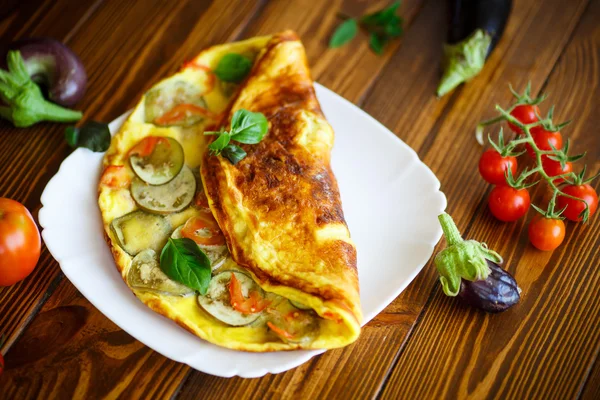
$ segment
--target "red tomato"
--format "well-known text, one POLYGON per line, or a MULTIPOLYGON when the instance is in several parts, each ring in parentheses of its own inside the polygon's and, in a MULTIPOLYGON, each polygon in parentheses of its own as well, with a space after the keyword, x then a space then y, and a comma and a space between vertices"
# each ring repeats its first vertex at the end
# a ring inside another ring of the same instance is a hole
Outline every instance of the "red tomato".
MULTIPOLYGON (((565 174, 572 172, 573 168, 571 162, 566 162, 564 168, 561 166, 560 162, 548 159, 542 160, 542 165, 544 170, 550 177, 557 176, 565 174)), ((554 180, 554 184, 558 185, 563 182, 564 182, 564 178, 558 178, 554 180)))
MULTIPOLYGON (((512 110, 510 114, 520 122, 523 124, 529 124, 538 121, 536 113, 539 115, 541 113, 537 105, 531 105, 524 104, 517 106, 512 110)), ((512 131, 518 134, 522 132, 520 128, 509 122, 508 124, 512 131)))
POLYGON ((559 219, 555 219, 547 218, 541 215, 537 214, 532 220, 529 225, 528 234, 531 243, 535 247, 543 251, 550 251, 555 249, 563 242, 565 235, 565 226, 563 221, 559 219))
POLYGON ((198 215, 190 218, 185 224, 181 232, 183 237, 191 239, 201 245, 221 245, 225 244, 224 236, 212 214, 209 210, 202 210, 198 215))
POLYGON ((130 155, 137 155, 141 157, 147 157, 151 155, 156 147, 159 143, 168 147, 170 147, 170 143, 166 138, 153 136, 148 136, 143 139, 139 142, 133 147, 131 149, 128 154, 130 155))
POLYGON ((500 220, 506 222, 514 221, 520 218, 526 214, 530 206, 530 197, 528 191, 525 189, 516 189, 509 186, 502 185, 498 185, 491 191, 488 203, 490 210, 495 217, 500 220))
MULTIPOLYGON (((598 196, 593 187, 588 184, 584 184, 582 185, 569 185, 563 188, 562 191, 567 194, 583 199, 588 204, 590 217, 596 212, 598 205, 598 196)), ((572 221, 581 221, 580 215, 585 208, 584 204, 580 201, 558 195, 557 204, 558 209, 566 208, 562 215, 572 221)))
POLYGON ((506 183, 506 171, 510 168, 513 175, 516 175, 517 169, 517 158, 510 156, 502 157, 500 153, 493 149, 489 149, 484 152, 481 157, 479 163, 479 171, 484 180, 489 183, 498 185, 506 183))
POLYGON ((41 241, 38 229, 29 211, 21 204, 13 200, 5 198, 0 198, 0 286, 9 286, 26 278, 33 270, 39 259, 41 248, 41 241))
POLYGON ((260 296, 261 295, 256 291, 251 291, 247 299, 243 296, 241 285, 235 276, 235 275, 232 271, 229 286, 230 300, 231 306, 236 310, 244 314, 251 314, 260 312, 266 308, 271 303, 260 296))
MULTIPOLYGON (((562 135, 558 132, 553 132, 545 130, 542 126, 538 126, 531 129, 531 134, 537 146, 540 150, 548 151, 552 150, 551 144, 556 149, 561 149, 563 145, 562 135)), ((528 154, 533 158, 535 158, 535 153, 531 147, 531 146, 527 144, 526 147, 528 154)), ((548 156, 542 156, 543 161, 548 156)))

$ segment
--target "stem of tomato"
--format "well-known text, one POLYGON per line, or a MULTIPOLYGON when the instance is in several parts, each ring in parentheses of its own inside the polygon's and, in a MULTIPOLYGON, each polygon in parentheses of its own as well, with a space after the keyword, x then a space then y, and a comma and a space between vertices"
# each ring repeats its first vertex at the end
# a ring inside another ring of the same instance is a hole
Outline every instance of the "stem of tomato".
POLYGON ((550 154, 554 154, 554 151, 546 151, 539 149, 531 134, 531 128, 542 125, 547 122, 552 122, 547 119, 528 124, 523 124, 509 113, 514 106, 507 111, 497 105, 496 109, 502 114, 493 120, 485 121, 481 124, 492 121, 496 122, 507 121, 520 128, 525 137, 513 141, 513 143, 520 144, 529 144, 534 152, 537 167, 525 173, 524 177, 528 177, 537 171, 547 182, 553 191, 552 199, 548 206, 547 210, 553 212, 554 204, 556 198, 559 194, 564 197, 579 201, 583 203, 585 207, 584 212, 586 216, 585 221, 589 210, 589 206, 585 200, 568 194, 562 191, 553 181, 571 175, 571 173, 550 177, 543 168, 542 161, 542 155, 550 154))

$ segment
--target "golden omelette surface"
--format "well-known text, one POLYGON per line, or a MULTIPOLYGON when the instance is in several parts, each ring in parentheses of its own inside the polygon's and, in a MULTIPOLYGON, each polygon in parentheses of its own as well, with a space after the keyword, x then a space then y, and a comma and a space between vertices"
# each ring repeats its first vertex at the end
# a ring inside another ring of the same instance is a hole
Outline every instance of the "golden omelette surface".
POLYGON ((335 313, 354 326, 362 319, 360 306, 356 262, 356 251, 344 219, 338 186, 330 166, 330 154, 334 137, 333 131, 325 119, 315 95, 303 46, 295 33, 285 32, 274 36, 263 52, 229 111, 225 125, 228 125, 234 112, 241 108, 265 114, 269 122, 269 132, 259 144, 241 146, 249 155, 234 166, 225 158, 205 155, 201 172, 211 208, 226 238, 231 252, 236 262, 252 272, 260 284, 272 291, 281 286, 294 288, 318 298, 327 306, 335 307, 335 313))

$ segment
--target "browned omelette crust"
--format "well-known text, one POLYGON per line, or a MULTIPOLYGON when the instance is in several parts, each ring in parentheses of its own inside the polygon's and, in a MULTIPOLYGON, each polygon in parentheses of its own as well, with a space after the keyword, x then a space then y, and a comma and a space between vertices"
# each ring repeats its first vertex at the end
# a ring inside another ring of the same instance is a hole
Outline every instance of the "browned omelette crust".
POLYGON ((260 57, 227 113, 223 125, 228 126, 234 111, 241 108, 263 113, 269 121, 269 132, 258 145, 240 145, 247 153, 247 157, 234 166, 224 158, 206 154, 202 165, 202 176, 212 210, 226 238, 228 246, 236 262, 251 271, 262 284, 295 288, 326 301, 331 301, 350 311, 358 322, 361 318, 356 261, 356 250, 350 239, 343 213, 338 185, 330 167, 331 145, 326 144, 306 146, 303 137, 311 127, 306 124, 306 115, 330 129, 322 131, 324 135, 330 132, 332 145, 333 133, 326 121, 316 97, 304 50, 296 33, 287 31, 274 36, 260 57), (331 227, 335 227, 335 234, 324 237, 318 233, 331 227), (302 58, 282 62, 291 52, 302 58), (271 250, 271 256, 265 257, 261 251, 265 246, 271 250), (239 210, 243 210, 242 217, 233 215, 239 210), (273 65, 277 65, 277 74, 273 74, 273 65), (246 99, 244 92, 252 93, 246 99))

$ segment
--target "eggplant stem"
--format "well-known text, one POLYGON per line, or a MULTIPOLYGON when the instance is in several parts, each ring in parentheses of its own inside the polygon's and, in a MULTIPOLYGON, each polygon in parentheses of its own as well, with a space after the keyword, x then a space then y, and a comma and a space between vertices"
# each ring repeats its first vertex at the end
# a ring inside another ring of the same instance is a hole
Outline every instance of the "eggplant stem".
POLYGON ((438 219, 441 225, 444 235, 449 246, 455 245, 463 241, 461 234, 451 216, 446 213, 438 215, 438 219))

